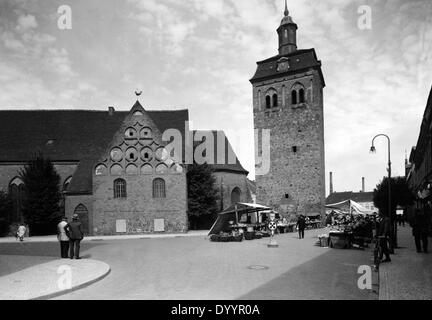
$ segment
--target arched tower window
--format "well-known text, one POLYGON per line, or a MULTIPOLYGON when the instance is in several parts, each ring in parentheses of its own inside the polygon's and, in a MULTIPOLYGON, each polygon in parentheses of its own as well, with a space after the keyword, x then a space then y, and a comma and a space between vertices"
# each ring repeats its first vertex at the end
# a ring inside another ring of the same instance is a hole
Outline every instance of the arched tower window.
POLYGON ((291 95, 291 102, 293 105, 297 104, 297 94, 296 90, 292 90, 291 95))
POLYGON ((305 101, 305 91, 302 87, 299 91, 299 103, 304 103, 305 101))
POLYGON ((278 92, 273 88, 269 88, 266 92, 266 108, 277 107, 278 105, 278 92))
POLYGON ((125 198, 127 197, 126 186, 126 181, 123 179, 117 179, 115 180, 114 181, 114 187, 113 185, 114 193, 114 198, 125 198))
POLYGON ((273 94, 273 107, 277 107, 278 105, 278 98, 277 94, 273 94))
POLYGON ((291 89, 292 104, 295 105, 301 103, 305 103, 305 91, 304 86, 300 83, 298 82, 294 84, 291 89))
POLYGON ((266 108, 271 108, 271 99, 269 95, 267 95, 266 98, 266 108))
POLYGON ((153 180, 153 198, 166 198, 166 191, 165 182, 164 180, 160 178, 157 178, 153 180))

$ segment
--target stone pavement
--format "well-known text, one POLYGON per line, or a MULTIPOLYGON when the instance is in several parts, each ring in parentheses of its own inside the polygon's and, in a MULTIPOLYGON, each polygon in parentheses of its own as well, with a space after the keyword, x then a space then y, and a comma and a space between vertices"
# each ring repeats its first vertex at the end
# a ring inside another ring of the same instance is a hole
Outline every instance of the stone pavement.
POLYGON ((0 277, 0 300, 15 300, 46 299, 55 297, 87 286, 105 277, 110 271, 109 265, 100 261, 89 259, 76 260, 66 259, 55 259, 43 257, 19 256, 15 255, 0 255, 0 264, 4 275, 9 270, 15 270, 16 266, 20 266, 24 265, 24 269, 18 267, 19 271, 7 274, 0 277))
MULTIPOLYGON (((314 246, 318 236, 326 230, 307 230, 304 240, 299 240, 296 233, 281 234, 276 236, 279 248, 267 248, 268 238, 249 241, 223 243, 210 241, 203 237, 117 241, 88 242, 83 246, 85 250, 84 255, 107 262, 111 267, 110 275, 103 280, 81 290, 54 298, 65 300, 122 299, 179 300, 222 300, 245 299, 249 300, 324 299, 350 299, 357 300, 378 299, 371 290, 360 290, 357 285, 358 277, 358 266, 372 263, 370 251, 333 249, 314 246)), ((2 249, 11 251, 12 247, 2 249)), ((57 245, 53 250, 57 253, 57 245)), ((43 248, 34 248, 39 251, 43 248)))
MULTIPOLYGON (((380 281, 379 300, 432 300, 432 254, 418 253, 416 251, 414 239, 411 233, 411 228, 407 225, 404 227, 398 227, 398 244, 400 248, 396 249, 395 255, 391 255, 392 262, 381 264, 379 273, 380 281)), ((431 250, 431 239, 429 237, 429 253, 431 250)))
MULTIPOLYGON (((91 241, 114 240, 121 240, 142 239, 165 238, 169 238, 201 236, 207 236, 208 231, 189 231, 186 233, 170 233, 148 234, 126 235, 98 236, 89 236, 85 237, 83 241, 91 241)), ((42 236, 26 237, 23 242, 58 242, 57 238, 54 234, 50 236, 42 236)), ((0 243, 14 243, 19 242, 15 237, 0 237, 0 243)))

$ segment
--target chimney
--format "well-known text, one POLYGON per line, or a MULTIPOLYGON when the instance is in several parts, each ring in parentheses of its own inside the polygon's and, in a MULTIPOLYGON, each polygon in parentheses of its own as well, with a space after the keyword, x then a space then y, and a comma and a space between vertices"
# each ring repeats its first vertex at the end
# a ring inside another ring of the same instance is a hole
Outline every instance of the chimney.
POLYGON ((108 111, 110 116, 113 116, 115 111, 114 107, 110 106, 109 108, 108 106, 108 111))
POLYGON ((362 192, 365 192, 365 179, 366 178, 362 177, 362 192))
POLYGON ((333 175, 331 171, 330 173, 330 194, 334 193, 333 192, 333 175))

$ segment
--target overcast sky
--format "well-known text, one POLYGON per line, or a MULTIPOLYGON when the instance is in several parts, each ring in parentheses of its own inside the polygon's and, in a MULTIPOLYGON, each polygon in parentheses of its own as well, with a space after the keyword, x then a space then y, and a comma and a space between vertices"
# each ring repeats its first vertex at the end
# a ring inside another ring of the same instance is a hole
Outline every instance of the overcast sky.
MULTIPOLYGON (((277 28, 283 15, 284 0, 88 0, 60 1, 0 0, 0 108, 5 109, 89 109, 106 110, 109 105, 119 110, 129 110, 135 101, 134 89, 142 88, 141 104, 148 110, 188 109, 194 129, 221 129, 226 131, 243 166, 251 172, 249 177, 254 180, 254 153, 252 101, 252 87, 248 80, 254 75, 257 62, 277 54, 277 28), (67 4, 72 8, 72 30, 61 30, 58 26, 58 7, 67 4)), ((374 134, 387 133, 392 141, 393 175, 403 175, 405 154, 416 144, 422 117, 432 83, 432 1, 428 0, 288 0, 291 18, 298 24, 298 48, 315 48, 320 60, 327 86, 324 91, 326 174, 326 186, 328 194, 328 172, 333 171, 335 191, 361 190, 361 177, 366 177, 366 189, 371 191, 386 173, 387 157, 386 139, 377 139, 375 156, 368 153, 374 134), (359 7, 365 5, 371 8, 373 28, 364 30, 358 27, 359 7)))

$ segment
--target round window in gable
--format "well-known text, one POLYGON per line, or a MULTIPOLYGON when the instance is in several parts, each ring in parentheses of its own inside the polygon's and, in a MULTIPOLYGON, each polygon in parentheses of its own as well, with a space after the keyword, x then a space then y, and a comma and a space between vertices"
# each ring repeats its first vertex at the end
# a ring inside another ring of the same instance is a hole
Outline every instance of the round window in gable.
POLYGON ((155 153, 156 157, 156 159, 160 161, 164 161, 167 160, 169 155, 167 151, 164 147, 161 147, 157 149, 155 153))
POLYGON ((153 152, 151 148, 147 147, 146 147, 141 150, 141 158, 145 161, 147 162, 152 160, 153 158, 153 152))
POLYGON ((107 167, 105 165, 101 164, 101 165, 96 166, 95 171, 95 175, 98 176, 102 176, 107 174, 107 167))
POLYGON ((138 158, 138 153, 136 149, 132 147, 126 150, 126 160, 128 161, 132 161, 132 162, 137 160, 138 158))
POLYGON ((126 128, 125 134, 125 138, 130 139, 136 139, 137 137, 137 133, 136 129, 132 128, 128 128, 127 130, 126 128))
POLYGON ((123 153, 121 149, 117 147, 111 150, 110 155, 111 159, 116 162, 121 161, 123 158, 123 153))
POLYGON ((152 132, 151 128, 146 127, 144 128, 140 131, 140 137, 146 139, 151 139, 152 137, 152 132))

